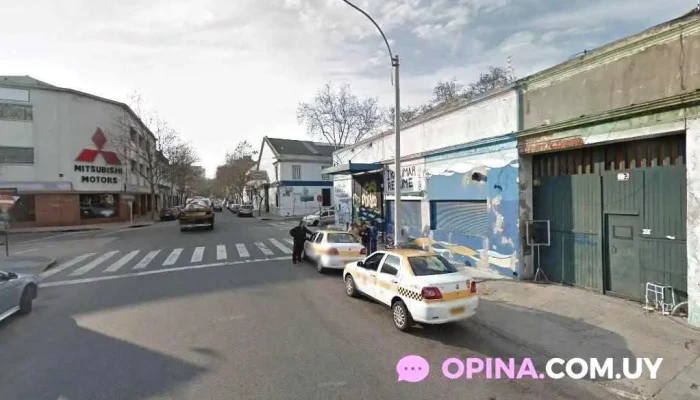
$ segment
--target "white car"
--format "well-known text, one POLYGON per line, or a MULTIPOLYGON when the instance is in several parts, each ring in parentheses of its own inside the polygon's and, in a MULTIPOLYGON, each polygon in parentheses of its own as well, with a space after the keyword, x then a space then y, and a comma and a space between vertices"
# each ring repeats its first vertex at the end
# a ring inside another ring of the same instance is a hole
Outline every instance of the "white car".
POLYGON ((307 224, 311 226, 324 226, 335 223, 335 211, 331 209, 326 209, 328 210, 319 211, 313 214, 303 217, 302 220, 307 224))
POLYGON ((327 269, 335 269, 342 270, 347 263, 362 260, 367 254, 366 248, 361 244, 359 239, 350 233, 338 230, 328 229, 323 229, 315 232, 304 244, 304 251, 302 255, 302 259, 310 261, 316 264, 319 273, 323 273, 327 269))
POLYGON ((0 321, 1 321, 18 312, 21 314, 29 314, 32 310, 33 300, 37 298, 39 282, 35 275, 21 274, 0 271, 0 321))
POLYGON ((433 252, 409 249, 395 249, 397 250, 375 252, 362 261, 346 264, 343 273, 346 294, 351 297, 361 294, 371 298, 382 304, 392 308, 394 324, 400 331, 408 331, 415 323, 430 324, 443 324, 465 319, 475 315, 479 301, 475 280, 465 271, 459 270, 443 257, 433 252))

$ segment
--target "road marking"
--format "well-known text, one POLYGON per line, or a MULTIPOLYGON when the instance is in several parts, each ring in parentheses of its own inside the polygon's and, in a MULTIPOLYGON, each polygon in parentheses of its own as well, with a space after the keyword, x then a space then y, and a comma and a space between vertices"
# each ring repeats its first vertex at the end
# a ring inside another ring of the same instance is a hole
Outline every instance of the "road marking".
POLYGON ((287 238, 286 238, 283 240, 291 245, 293 245, 294 244, 293 239, 287 238))
POLYGON ((38 248, 35 248, 26 250, 22 251, 16 252, 14 254, 16 255, 23 254, 34 251, 38 250, 38 248))
POLYGON ((222 244, 221 245, 217 245, 217 260, 223 260, 227 259, 227 255, 226 246, 222 244))
POLYGON ((107 273, 108 272, 114 272, 116 271, 134 258, 139 252, 139 250, 138 250, 130 252, 104 270, 103 272, 107 273))
POLYGON ((250 255, 246 248, 244 244, 240 243, 238 244, 236 244, 237 252, 238 252, 240 257, 245 258, 245 257, 249 257, 250 255))
POLYGON ((138 264, 134 266, 134 270, 146 268, 149 264, 161 251, 162 250, 155 250, 150 252, 138 263, 138 264))
POLYGON ((162 265, 167 266, 175 264, 176 262, 183 250, 182 248, 178 248, 173 250, 166 259, 162 265))
POLYGON ((193 253, 191 260, 191 262, 202 262, 205 247, 196 247, 193 253))
POLYGON ((270 242, 279 249, 286 254, 292 254, 292 250, 287 247, 279 241, 275 239, 269 239, 270 242))
POLYGON ((104 254, 87 264, 77 269, 70 274, 70 276, 77 276, 82 275, 90 271, 95 268, 100 264, 106 261, 113 256, 119 252, 117 251, 112 251, 104 254))
POLYGON ((255 244, 260 250, 264 255, 272 255, 274 254, 264 243, 260 242, 255 242, 255 244))
POLYGON ((94 256, 97 253, 88 253, 79 256, 73 259, 41 273, 40 276, 44 278, 51 276, 71 267, 85 260, 90 257, 94 256))
POLYGON ((224 262, 220 262, 208 264, 201 264, 146 271, 138 272, 134 272, 117 275, 95 277, 44 283, 40 283, 40 287, 52 287, 73 285, 103 281, 136 277, 182 271, 236 265, 254 263, 266 262, 284 260, 288 260, 287 256, 278 257, 250 260, 244 260, 224 262))

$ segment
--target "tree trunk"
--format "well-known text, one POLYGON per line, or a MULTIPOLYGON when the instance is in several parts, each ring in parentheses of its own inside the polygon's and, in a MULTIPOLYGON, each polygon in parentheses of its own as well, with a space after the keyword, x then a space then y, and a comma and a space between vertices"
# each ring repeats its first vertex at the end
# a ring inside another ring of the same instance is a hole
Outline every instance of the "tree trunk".
POLYGON ((155 185, 151 183, 151 217, 152 221, 156 221, 156 206, 155 208, 156 198, 155 185))

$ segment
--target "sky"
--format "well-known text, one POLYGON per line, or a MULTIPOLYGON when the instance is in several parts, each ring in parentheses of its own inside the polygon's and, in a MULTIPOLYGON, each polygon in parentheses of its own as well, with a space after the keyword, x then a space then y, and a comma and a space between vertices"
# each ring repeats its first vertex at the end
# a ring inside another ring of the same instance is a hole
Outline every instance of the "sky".
MULTIPOLYGON (((327 82, 349 84, 357 96, 377 98, 383 107, 394 104, 390 61, 383 41, 369 20, 341 0, 25 0, 0 2, 0 75, 27 75, 57 86, 66 87, 125 102, 130 93, 138 92, 150 108, 193 144, 209 177, 239 140, 248 140, 258 149, 264 136, 308 140, 304 127, 296 121, 297 104, 308 100, 327 82)), ((401 105, 417 106, 429 101, 436 81, 453 78, 469 84, 490 66, 506 66, 510 55, 516 79, 527 76, 581 53, 677 17, 697 6, 697 0, 358 0, 354 3, 370 14, 384 30, 394 53, 401 57, 401 105)))

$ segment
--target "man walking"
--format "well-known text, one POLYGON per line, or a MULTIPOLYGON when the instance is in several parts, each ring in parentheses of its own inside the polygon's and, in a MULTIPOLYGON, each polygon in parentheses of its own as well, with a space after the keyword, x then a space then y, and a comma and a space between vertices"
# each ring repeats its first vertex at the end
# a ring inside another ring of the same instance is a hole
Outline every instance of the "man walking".
POLYGON ((291 229, 289 233, 293 238, 293 252, 292 256, 293 264, 303 261, 301 256, 304 248, 304 244, 306 240, 307 236, 314 233, 306 228, 306 223, 302 220, 299 225, 291 229))

